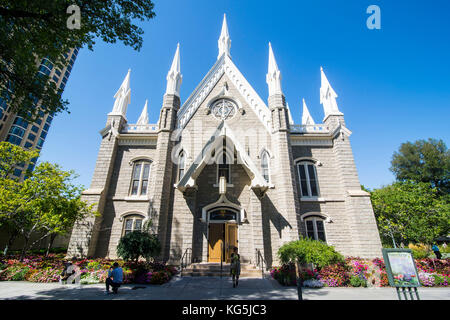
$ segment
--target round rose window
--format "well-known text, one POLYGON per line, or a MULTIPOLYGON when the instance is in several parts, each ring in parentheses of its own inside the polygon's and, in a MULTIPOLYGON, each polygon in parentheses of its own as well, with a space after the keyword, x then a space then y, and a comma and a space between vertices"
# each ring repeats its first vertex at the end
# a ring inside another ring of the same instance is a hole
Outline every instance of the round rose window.
POLYGON ((236 104, 231 100, 227 99, 222 99, 215 101, 211 108, 211 111, 213 115, 217 118, 221 120, 226 120, 230 119, 236 114, 237 108, 236 104))

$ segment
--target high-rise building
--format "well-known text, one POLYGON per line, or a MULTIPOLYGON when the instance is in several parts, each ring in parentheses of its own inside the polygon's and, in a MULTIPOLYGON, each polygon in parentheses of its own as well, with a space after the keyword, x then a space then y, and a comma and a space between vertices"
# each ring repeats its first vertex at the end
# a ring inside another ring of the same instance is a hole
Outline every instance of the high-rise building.
MULTIPOLYGON (((10 110, 12 109, 8 106, 8 101, 0 97, 0 141, 7 141, 11 143, 22 147, 26 149, 36 149, 41 150, 47 136, 54 115, 39 111, 39 116, 37 120, 31 123, 10 110)), ((66 85, 78 53, 80 49, 76 48, 64 54, 64 58, 66 59, 66 63, 63 69, 58 68, 47 58, 42 59, 39 66, 38 73, 49 76, 50 81, 54 81, 58 89, 64 89, 66 85)), ((27 167, 17 167, 14 171, 13 175, 22 179, 27 169, 33 170, 37 159, 33 159, 31 163, 27 164, 27 167)), ((41 102, 36 99, 34 106, 38 109, 41 102)))

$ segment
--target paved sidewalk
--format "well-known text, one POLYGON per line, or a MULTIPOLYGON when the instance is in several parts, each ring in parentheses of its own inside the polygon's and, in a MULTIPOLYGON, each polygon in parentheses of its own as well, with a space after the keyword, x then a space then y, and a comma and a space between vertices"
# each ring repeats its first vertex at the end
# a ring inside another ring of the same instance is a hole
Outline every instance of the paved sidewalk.
MULTIPOLYGON (((119 290, 119 294, 105 295, 103 284, 89 285, 61 285, 57 283, 39 283, 4 281, 0 282, 0 300, 30 299, 57 300, 195 300, 237 300, 297 300, 297 289, 293 287, 283 287, 276 281, 272 279, 244 278, 240 279, 238 288, 233 288, 231 280, 227 277, 175 277, 169 283, 162 285, 123 285, 119 290)), ((395 289, 391 288, 322 288, 320 289, 304 289, 304 300, 398 300, 395 289)), ((419 288, 419 295, 422 300, 450 300, 450 288, 419 288)))

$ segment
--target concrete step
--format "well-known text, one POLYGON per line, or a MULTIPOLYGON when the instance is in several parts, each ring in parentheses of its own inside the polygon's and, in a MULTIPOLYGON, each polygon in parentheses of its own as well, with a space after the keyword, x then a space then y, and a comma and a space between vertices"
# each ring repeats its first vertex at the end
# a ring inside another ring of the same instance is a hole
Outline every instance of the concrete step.
MULTIPOLYGON (((183 271, 180 276, 185 276, 198 277, 202 276, 207 277, 217 277, 221 276, 226 277, 230 275, 230 271, 226 272, 225 271, 221 274, 219 270, 219 272, 215 271, 183 271)), ((240 276, 241 277, 251 277, 258 278, 262 276, 261 271, 241 271, 240 276)))
MULTIPOLYGON (((181 276, 229 276, 230 272, 230 264, 222 264, 222 274, 221 271, 221 267, 220 263, 196 263, 189 266, 181 272, 181 276)), ((261 277, 261 270, 255 266, 250 264, 241 264, 241 272, 240 277, 261 277)))
MULTIPOLYGON (((220 264, 190 264, 185 270, 200 271, 206 270, 211 271, 218 271, 222 270, 220 264)), ((260 269, 252 265, 248 264, 241 264, 241 271, 244 270, 260 270, 260 269)), ((230 265, 225 263, 222 267, 223 270, 228 270, 230 269, 230 265)))

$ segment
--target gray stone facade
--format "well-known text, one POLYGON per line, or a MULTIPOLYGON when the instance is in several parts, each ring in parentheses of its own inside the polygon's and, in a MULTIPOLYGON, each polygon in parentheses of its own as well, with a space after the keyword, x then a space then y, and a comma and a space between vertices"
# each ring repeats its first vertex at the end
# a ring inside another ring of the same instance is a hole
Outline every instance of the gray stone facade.
POLYGON ((311 217, 323 223, 326 241, 344 255, 372 258, 381 256, 381 244, 369 196, 360 186, 349 138, 351 133, 346 127, 343 114, 328 114, 321 125, 295 125, 289 122, 289 113, 282 93, 272 94, 265 105, 238 71, 228 55, 224 53, 181 108, 178 94, 165 94, 158 125, 137 126, 128 124, 123 115, 109 115, 106 127, 101 131, 102 139, 91 186, 83 195, 84 200, 95 204, 101 216, 77 223, 71 237, 68 255, 73 256, 87 255, 115 258, 118 241, 125 231, 125 221, 129 215, 153 221, 153 231, 157 233, 163 247, 161 259, 177 265, 186 250, 192 250, 192 262, 206 262, 209 258, 210 237, 208 224, 213 223, 212 211, 223 208, 236 215, 229 222, 237 225, 238 248, 244 262, 255 263, 256 249, 260 250, 269 265, 278 265, 277 252, 281 244, 307 236, 306 221, 311 217), (134 164, 143 159, 151 164, 147 192, 140 196, 131 194, 134 164), (307 197, 302 196, 298 164, 305 161, 315 167, 318 193, 307 197), (219 192, 218 158, 222 148, 224 138, 231 149, 227 165, 230 175, 225 194, 219 192), (228 115, 221 109, 214 109, 217 101, 230 101, 234 106, 228 115), (268 180, 262 176, 262 155, 265 151, 268 155, 268 180), (185 156, 184 176, 179 177, 179 165, 177 156, 182 151, 185 156))

